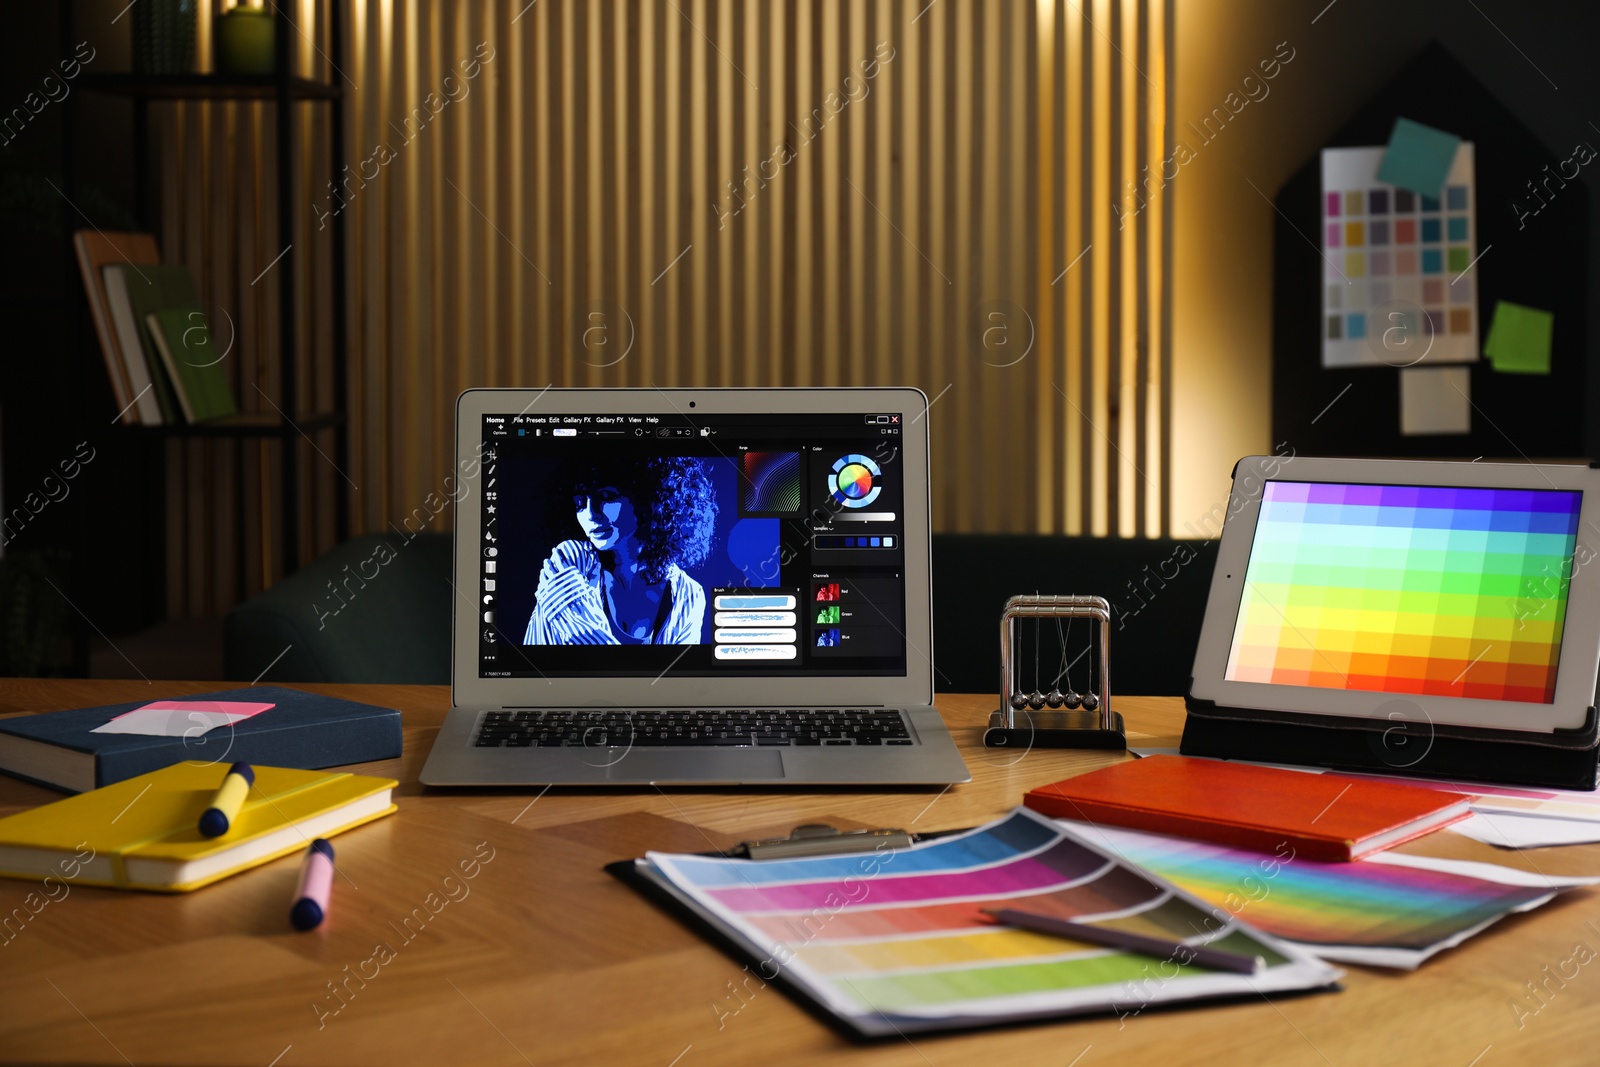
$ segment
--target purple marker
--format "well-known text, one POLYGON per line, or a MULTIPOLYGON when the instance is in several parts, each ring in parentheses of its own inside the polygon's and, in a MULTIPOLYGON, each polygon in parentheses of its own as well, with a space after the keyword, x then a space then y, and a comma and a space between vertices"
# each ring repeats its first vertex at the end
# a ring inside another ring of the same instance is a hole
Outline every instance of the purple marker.
POLYGON ((321 924, 327 915, 334 867, 334 850, 327 840, 319 838, 312 842, 303 862, 298 884, 290 914, 291 923, 299 931, 311 930, 321 924))

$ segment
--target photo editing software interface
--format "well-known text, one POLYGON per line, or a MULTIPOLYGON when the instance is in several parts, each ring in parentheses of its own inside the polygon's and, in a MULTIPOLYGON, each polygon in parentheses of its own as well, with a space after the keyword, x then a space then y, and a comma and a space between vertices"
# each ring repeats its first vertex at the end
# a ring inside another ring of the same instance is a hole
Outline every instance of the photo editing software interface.
POLYGON ((582 415, 488 414, 481 427, 480 677, 599 677, 903 675, 907 669, 902 432, 904 412, 788 414, 618 414, 600 411, 582 415))
POLYGON ((1408 486, 1266 481, 1225 675, 1228 680, 1337 689, 1541 703, 1553 702, 1582 502, 1581 491, 1408 486))

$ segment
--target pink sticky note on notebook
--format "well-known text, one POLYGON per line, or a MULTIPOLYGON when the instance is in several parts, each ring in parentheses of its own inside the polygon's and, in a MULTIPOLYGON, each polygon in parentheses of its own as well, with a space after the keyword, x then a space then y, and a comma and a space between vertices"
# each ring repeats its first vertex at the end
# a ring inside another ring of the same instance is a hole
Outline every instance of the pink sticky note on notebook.
POLYGON ((274 707, 273 703, 203 700, 163 700, 150 703, 115 717, 90 732, 176 737, 192 737, 224 725, 233 725, 274 707))

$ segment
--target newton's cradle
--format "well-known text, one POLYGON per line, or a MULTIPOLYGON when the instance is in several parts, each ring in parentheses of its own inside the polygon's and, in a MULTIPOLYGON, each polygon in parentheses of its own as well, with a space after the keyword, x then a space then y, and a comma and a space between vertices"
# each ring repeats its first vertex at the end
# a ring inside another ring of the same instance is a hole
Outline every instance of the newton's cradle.
POLYGON ((1096 596, 1021 595, 1009 598, 1002 613, 1000 635, 1000 708, 991 714, 983 742, 989 747, 1040 747, 1118 749, 1127 747, 1123 717, 1110 707, 1108 637, 1111 609, 1106 599, 1096 596), (1024 642, 1031 636, 1032 672, 1028 672, 1018 637, 1018 623, 1021 619, 1024 642), (1072 641, 1082 634, 1081 651, 1072 641), (1073 684, 1076 678, 1084 683, 1081 691, 1073 684))

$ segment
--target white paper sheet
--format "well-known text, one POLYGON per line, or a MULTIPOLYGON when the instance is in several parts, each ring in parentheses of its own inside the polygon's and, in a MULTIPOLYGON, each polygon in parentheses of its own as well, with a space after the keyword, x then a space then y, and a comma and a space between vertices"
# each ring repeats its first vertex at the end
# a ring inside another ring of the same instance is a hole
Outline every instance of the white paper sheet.
POLYGON ((1469 818, 1448 827, 1450 831, 1493 846, 1509 849, 1536 848, 1577 844, 1600 843, 1600 822, 1477 811, 1469 818))
POLYGON ((1417 366, 1400 369, 1400 433, 1405 436, 1469 434, 1471 430, 1471 384, 1470 369, 1463 366, 1440 367, 1417 366))

